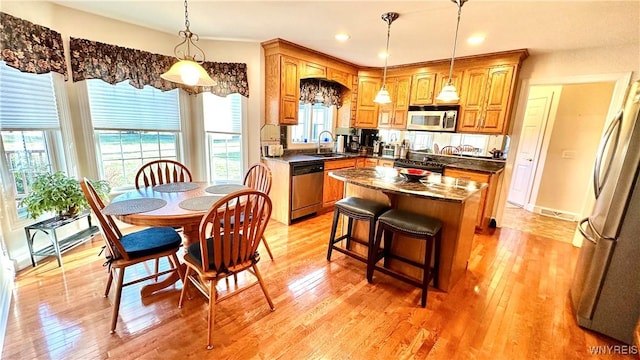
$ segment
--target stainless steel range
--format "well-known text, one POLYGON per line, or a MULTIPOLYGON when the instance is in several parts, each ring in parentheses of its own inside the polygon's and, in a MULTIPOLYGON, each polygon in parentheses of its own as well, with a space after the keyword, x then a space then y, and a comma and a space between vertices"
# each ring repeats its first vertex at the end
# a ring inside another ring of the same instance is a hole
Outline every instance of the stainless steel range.
POLYGON ((427 157, 422 161, 418 160, 400 159, 396 160, 393 164, 395 168, 414 168, 433 172, 442 174, 444 169, 444 164, 434 160, 431 158, 427 157))

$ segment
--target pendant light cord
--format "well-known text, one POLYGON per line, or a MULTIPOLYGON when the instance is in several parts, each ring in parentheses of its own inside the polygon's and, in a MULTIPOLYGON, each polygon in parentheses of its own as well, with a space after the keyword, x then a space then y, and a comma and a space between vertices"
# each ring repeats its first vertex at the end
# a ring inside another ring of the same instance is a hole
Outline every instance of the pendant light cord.
POLYGON ((386 86, 386 81, 387 67, 389 54, 388 49, 389 51, 390 28, 392 20, 389 18, 387 18, 388 27, 386 45, 385 56, 385 60, 383 76, 383 80, 382 87, 385 88, 386 86))
POLYGON ((448 85, 452 85, 452 76, 456 49, 459 27, 461 15, 461 10, 462 6, 466 0, 452 0, 457 3, 458 7, 457 23, 454 40, 454 44, 452 54, 449 77, 448 81, 448 85))

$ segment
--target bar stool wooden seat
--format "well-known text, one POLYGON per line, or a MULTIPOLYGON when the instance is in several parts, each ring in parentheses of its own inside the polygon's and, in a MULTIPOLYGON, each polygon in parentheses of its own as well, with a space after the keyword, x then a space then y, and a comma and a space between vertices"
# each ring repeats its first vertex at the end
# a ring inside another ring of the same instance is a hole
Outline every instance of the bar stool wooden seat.
POLYGON ((434 287, 438 287, 438 275, 441 240, 441 232, 442 222, 435 218, 403 210, 391 209, 382 214, 378 219, 378 227, 373 248, 369 254, 379 254, 381 241, 384 235, 384 249, 381 256, 371 256, 367 266, 367 281, 372 282, 374 269, 422 289, 421 306, 425 308, 429 281, 433 278, 434 282, 434 287), (401 234, 405 236, 426 241, 424 257, 424 262, 420 263, 395 254, 390 251, 394 234, 401 234), (397 271, 388 268, 389 259, 394 259, 423 269, 423 278, 421 282, 397 271), (430 268, 433 246, 435 245, 434 268, 430 268), (383 267, 376 265, 382 256, 384 258, 383 267))
POLYGON ((338 251, 354 258, 368 264, 371 257, 373 245, 375 237, 375 228, 376 222, 379 216, 390 208, 385 204, 366 199, 355 197, 349 197, 337 201, 334 206, 334 215, 329 242, 327 260, 331 261, 332 249, 338 251), (369 221, 369 228, 368 241, 352 238, 353 224, 353 220, 369 221), (338 220, 341 214, 348 217, 347 233, 336 238, 336 232, 338 220), (368 247, 367 256, 366 258, 359 254, 351 250, 351 240, 368 247), (346 246, 342 247, 335 244, 346 239, 346 246))

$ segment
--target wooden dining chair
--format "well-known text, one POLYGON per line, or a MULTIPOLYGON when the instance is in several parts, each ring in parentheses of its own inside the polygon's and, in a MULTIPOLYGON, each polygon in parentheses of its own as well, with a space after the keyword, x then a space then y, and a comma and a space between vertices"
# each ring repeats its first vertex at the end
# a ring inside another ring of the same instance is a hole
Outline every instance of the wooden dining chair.
POLYGON ((174 160, 162 159, 144 164, 137 172, 135 178, 135 185, 137 189, 152 186, 176 182, 192 182, 192 175, 188 168, 183 164, 174 160))
POLYGON ((440 154, 447 155, 459 154, 458 148, 453 146, 445 146, 440 149, 440 154))
POLYGON ((171 227, 153 227, 124 235, 120 231, 112 217, 101 213, 105 205, 90 182, 85 179, 79 183, 91 208, 99 222, 100 228, 105 244, 106 257, 109 268, 109 275, 106 285, 104 296, 108 297, 114 276, 117 280, 116 285, 116 293, 114 301, 111 321, 110 334, 115 332, 123 287, 144 281, 153 279, 157 282, 158 277, 164 275, 172 273, 183 279, 182 273, 179 269, 179 260, 176 254, 182 242, 180 235, 171 227), (124 282, 125 269, 130 266, 150 260, 157 260, 163 257, 168 257, 171 269, 160 272, 156 269, 155 273, 145 277, 124 282))
POLYGON ((216 202, 201 221, 199 229, 199 241, 188 246, 183 260, 187 266, 183 288, 181 293, 178 307, 182 308, 185 295, 191 283, 209 300, 207 349, 212 349, 213 328, 215 315, 215 304, 254 285, 259 284, 271 310, 276 310, 268 293, 260 273, 256 265, 260 259, 257 249, 271 215, 272 205, 270 198, 263 192, 253 189, 245 189, 230 194, 216 202), (247 270, 256 277, 257 281, 233 291, 219 298, 216 287, 220 280, 247 270), (244 219, 240 226, 234 223, 234 219, 244 219))
MULTIPOLYGON (((135 178, 135 185, 137 190, 145 187, 177 182, 192 182, 192 176, 190 170, 183 164, 174 160, 164 159, 160 159, 144 164, 137 172, 135 178)), ((157 259, 155 263, 155 273, 158 273, 159 265, 159 259, 157 259)), ((174 227, 175 230, 181 231, 181 227, 174 227)))
MULTIPOLYGON (((268 195, 271 189, 272 175, 270 170, 267 166, 262 163, 256 163, 251 165, 245 174, 243 184, 249 187, 263 192, 268 195)), ((263 245, 264 245, 271 260, 273 260, 273 256, 269 246, 264 235, 261 240, 263 245)))

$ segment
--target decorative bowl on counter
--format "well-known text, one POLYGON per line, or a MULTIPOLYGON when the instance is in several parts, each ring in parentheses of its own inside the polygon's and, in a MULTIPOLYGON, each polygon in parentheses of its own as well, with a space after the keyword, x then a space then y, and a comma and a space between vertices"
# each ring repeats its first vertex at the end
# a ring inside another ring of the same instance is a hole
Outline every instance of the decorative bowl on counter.
POLYGON ((419 169, 411 168, 403 168, 399 170, 399 173, 409 181, 417 181, 431 174, 431 172, 429 171, 419 169))

